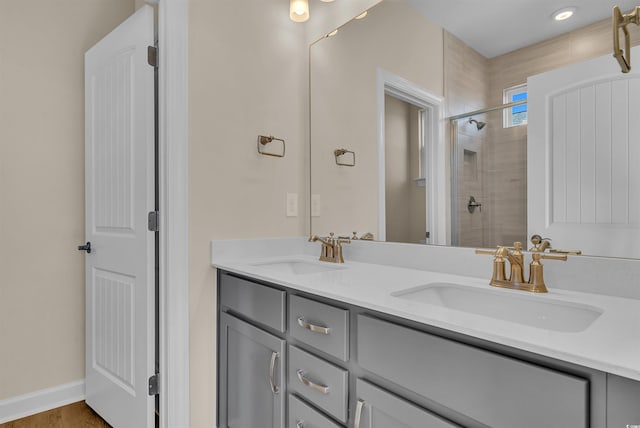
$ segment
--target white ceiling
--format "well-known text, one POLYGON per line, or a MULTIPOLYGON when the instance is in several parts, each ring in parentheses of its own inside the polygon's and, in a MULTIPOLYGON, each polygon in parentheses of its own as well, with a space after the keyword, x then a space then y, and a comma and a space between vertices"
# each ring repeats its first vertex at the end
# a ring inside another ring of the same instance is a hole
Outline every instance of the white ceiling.
MULTIPOLYGON (((587 25, 606 18, 611 18, 613 6, 618 5, 624 13, 631 11, 635 6, 640 5, 640 0, 406 0, 432 21, 443 27, 487 58, 491 58, 587 25), (554 21, 551 16, 556 10, 572 6, 578 9, 573 17, 565 21, 554 21)), ((640 31, 640 27, 631 26, 629 31, 640 31)))

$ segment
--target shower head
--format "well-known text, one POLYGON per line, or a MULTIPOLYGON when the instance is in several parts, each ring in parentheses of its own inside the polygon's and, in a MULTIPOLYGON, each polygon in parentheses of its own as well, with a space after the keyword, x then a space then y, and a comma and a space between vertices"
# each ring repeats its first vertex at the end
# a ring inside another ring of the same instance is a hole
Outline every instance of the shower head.
POLYGON ((472 118, 470 120, 469 118, 469 123, 475 123, 478 131, 479 130, 480 130, 486 126, 486 122, 478 121, 472 118))

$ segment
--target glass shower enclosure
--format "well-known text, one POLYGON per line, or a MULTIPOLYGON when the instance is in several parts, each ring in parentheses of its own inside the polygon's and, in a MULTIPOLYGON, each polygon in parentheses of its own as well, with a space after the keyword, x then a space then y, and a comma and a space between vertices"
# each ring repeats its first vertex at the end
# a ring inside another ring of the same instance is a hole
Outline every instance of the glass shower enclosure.
POLYGON ((526 101, 519 101, 492 108, 475 111, 454 116, 449 119, 451 146, 451 186, 452 190, 451 229, 451 237, 452 245, 467 247, 481 247, 490 248, 500 245, 511 245, 515 240, 527 244, 527 144, 526 101))

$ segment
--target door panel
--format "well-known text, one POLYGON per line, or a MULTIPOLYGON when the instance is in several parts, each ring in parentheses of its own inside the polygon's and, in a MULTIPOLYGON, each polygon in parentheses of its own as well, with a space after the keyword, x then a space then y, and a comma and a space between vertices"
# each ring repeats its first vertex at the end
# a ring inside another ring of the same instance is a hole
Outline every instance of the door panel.
POLYGON ((147 230, 147 213, 154 210, 155 195, 154 102, 154 70, 147 62, 147 47, 154 44, 153 9, 146 5, 85 53, 85 116, 86 236, 93 249, 86 256, 86 402, 110 424, 117 427, 154 427, 154 399, 148 395, 148 378, 155 373, 155 234, 147 230))
MULTIPOLYGON (((637 143, 637 136, 640 129, 640 68, 633 68, 629 74, 622 74, 616 61, 608 55, 562 68, 528 78, 529 114, 527 151, 528 199, 528 235, 537 234, 552 239, 553 247, 568 250, 582 250, 584 254, 636 258, 640 257, 640 249, 636 244, 640 234, 640 173, 635 166, 640 162, 640 147, 637 143)), ((640 48, 632 48, 634 56, 640 54, 640 48)))

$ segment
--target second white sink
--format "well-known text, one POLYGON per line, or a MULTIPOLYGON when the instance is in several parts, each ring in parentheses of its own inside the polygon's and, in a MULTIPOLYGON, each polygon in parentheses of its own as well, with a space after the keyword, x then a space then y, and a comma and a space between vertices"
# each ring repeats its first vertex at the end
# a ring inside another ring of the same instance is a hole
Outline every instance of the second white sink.
POLYGON ((426 285, 392 293, 394 297, 445 307, 451 309, 517 323, 543 329, 565 332, 579 332, 585 330, 604 312, 600 309, 592 306, 552 299, 541 295, 528 295, 523 292, 511 292, 503 290, 486 289, 478 289, 462 285, 447 283, 432 283, 426 285))

